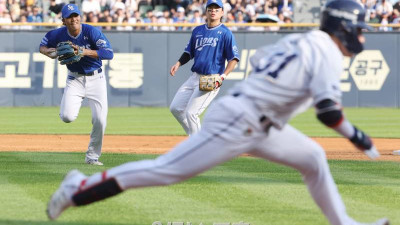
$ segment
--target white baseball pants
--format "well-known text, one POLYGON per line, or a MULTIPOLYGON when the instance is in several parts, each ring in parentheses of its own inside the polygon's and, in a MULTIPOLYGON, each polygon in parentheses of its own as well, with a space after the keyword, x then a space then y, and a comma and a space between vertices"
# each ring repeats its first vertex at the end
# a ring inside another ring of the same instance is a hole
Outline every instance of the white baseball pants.
POLYGON ((187 139, 178 145, 171 151, 153 160, 146 160, 127 163, 111 169, 102 174, 98 173, 88 178, 85 187, 89 187, 113 176, 123 190, 133 188, 174 184, 194 176, 219 164, 245 153, 294 168, 301 173, 311 195, 331 224, 336 225, 350 225, 359 224, 347 215, 345 207, 329 169, 324 150, 314 141, 288 124, 281 131, 271 127, 268 133, 264 131, 265 125, 260 124, 260 116, 254 106, 244 97, 226 96, 215 102, 209 109, 205 117, 202 130, 187 139))
POLYGON ((69 73, 67 79, 60 107, 60 118, 67 123, 72 122, 77 118, 84 98, 88 98, 88 103, 91 109, 92 117, 92 130, 90 136, 90 140, 86 154, 86 158, 95 160, 100 157, 107 118, 108 108, 107 91, 106 78, 103 72, 90 76, 85 76, 69 73))
POLYGON ((170 106, 170 111, 181 125, 187 134, 191 135, 199 131, 201 127, 201 122, 199 117, 217 95, 219 91, 219 88, 213 91, 207 92, 199 90, 199 79, 200 75, 194 72, 189 78, 178 90, 170 106))

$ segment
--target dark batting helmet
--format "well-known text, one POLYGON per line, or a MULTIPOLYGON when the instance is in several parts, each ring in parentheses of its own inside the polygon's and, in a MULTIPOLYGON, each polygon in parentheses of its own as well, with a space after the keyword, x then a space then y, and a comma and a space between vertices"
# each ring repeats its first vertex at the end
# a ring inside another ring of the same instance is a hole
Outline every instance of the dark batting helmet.
POLYGON ((337 37, 346 48, 350 52, 355 54, 360 53, 363 49, 363 44, 359 41, 358 37, 362 29, 372 30, 365 22, 365 9, 361 4, 354 0, 334 0, 328 2, 323 9, 321 18, 321 22, 320 29, 328 33, 337 37))

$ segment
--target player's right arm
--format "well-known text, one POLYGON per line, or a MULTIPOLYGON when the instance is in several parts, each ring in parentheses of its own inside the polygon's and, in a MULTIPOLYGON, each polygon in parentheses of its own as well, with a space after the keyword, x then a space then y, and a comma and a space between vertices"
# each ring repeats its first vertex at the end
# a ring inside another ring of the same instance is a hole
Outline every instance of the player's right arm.
POLYGON ((196 27, 192 32, 191 38, 190 38, 189 42, 185 48, 184 52, 183 53, 177 62, 171 67, 170 71, 170 75, 172 76, 176 75, 175 74, 181 65, 182 66, 192 59, 193 57, 193 49, 194 49, 193 45, 195 41, 194 36, 195 38, 195 32, 197 31, 198 27, 196 27))
POLYGON ((53 31, 49 31, 43 38, 40 44, 39 51, 39 52, 48 57, 53 59, 57 58, 56 49, 56 48, 52 46, 52 42, 50 36, 51 38, 51 34, 49 34, 53 31))
POLYGON ((42 54, 47 56, 48 57, 53 59, 57 58, 56 49, 54 48, 49 48, 45 46, 40 46, 39 50, 42 54))

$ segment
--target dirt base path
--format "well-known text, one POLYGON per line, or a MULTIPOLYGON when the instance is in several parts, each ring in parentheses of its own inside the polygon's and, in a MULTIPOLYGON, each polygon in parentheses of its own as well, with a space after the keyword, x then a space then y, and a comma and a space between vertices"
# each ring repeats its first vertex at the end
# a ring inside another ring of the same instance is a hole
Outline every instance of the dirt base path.
MULTIPOLYGON (((85 152, 89 139, 89 135, 0 135, 0 151, 25 151, 48 152, 85 152)), ((169 150, 178 143, 187 138, 183 136, 109 136, 105 136, 103 148, 103 153, 127 153, 150 154, 162 154, 169 150)), ((342 138, 312 138, 325 148, 329 160, 330 159, 363 160, 369 160, 364 154, 354 148, 350 142, 342 138)), ((400 139, 382 139, 373 139, 382 156, 378 160, 391 161, 400 161, 400 156, 396 156, 392 154, 393 150, 400 149, 400 139)))

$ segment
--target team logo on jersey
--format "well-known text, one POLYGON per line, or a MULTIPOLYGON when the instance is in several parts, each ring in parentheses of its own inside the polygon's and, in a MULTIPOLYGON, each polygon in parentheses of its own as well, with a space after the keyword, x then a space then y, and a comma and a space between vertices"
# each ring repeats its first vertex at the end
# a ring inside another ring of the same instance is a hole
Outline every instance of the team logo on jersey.
POLYGON ((84 40, 88 40, 88 37, 86 36, 84 36, 84 40))
POLYGON ((196 39, 195 49, 199 51, 200 51, 206 46, 216 47, 219 39, 217 38, 209 37, 211 38, 200 38, 196 39))
POLYGON ((105 47, 107 43, 105 40, 101 39, 99 39, 98 41, 97 39, 96 46, 101 47, 105 47))
POLYGON ((234 45, 232 49, 235 54, 240 54, 238 52, 238 48, 235 44, 235 47, 234 45))

